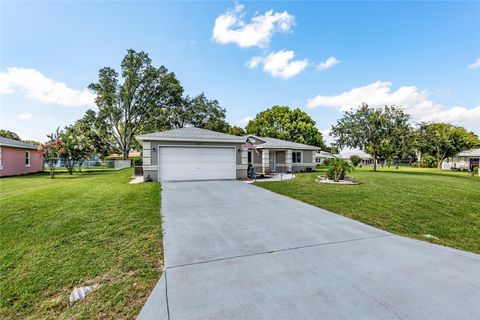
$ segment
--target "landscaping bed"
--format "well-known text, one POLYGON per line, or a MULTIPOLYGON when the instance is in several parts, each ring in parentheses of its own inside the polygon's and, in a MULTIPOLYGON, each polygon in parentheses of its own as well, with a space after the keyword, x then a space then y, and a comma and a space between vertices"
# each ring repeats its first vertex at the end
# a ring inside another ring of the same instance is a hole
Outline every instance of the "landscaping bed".
POLYGON ((258 186, 343 215, 393 233, 473 252, 480 253, 480 205, 479 197, 480 191, 480 178, 466 173, 405 167, 398 168, 379 168, 379 172, 371 172, 371 167, 362 167, 350 173, 361 184, 349 187, 338 185, 317 183, 318 176, 326 172, 328 168, 322 168, 313 173, 297 174, 296 179, 279 182, 261 182, 258 186))
POLYGON ((114 172, 95 172, 67 174, 61 173, 51 180, 47 173, 0 179, 0 230, 0 319, 135 319, 161 274, 163 260, 161 242, 160 215, 160 187, 158 183, 129 184, 134 170, 126 169, 114 172), (75 286, 98 284, 98 288, 88 294, 85 299, 72 306, 69 305, 69 295, 75 286))

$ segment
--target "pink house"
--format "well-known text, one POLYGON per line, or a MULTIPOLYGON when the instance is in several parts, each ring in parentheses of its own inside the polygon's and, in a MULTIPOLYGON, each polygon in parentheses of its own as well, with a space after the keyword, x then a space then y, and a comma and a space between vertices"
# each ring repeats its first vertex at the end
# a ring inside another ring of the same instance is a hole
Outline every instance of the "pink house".
POLYGON ((0 177, 20 175, 31 173, 39 172, 43 171, 43 157, 37 146, 14 140, 2 137, 0 137, 0 177))

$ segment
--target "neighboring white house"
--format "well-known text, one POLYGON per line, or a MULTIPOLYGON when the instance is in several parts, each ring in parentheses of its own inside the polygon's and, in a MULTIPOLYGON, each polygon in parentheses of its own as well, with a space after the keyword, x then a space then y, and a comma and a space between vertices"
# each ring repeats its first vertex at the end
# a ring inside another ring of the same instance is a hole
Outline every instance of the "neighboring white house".
POLYGON ((478 167, 480 164, 480 148, 475 149, 463 151, 459 153, 453 157, 445 159, 442 164, 442 169, 445 170, 457 169, 460 170, 471 170, 475 167, 478 167))
POLYGON ((320 152, 316 152, 315 157, 316 164, 322 164, 324 163, 326 159, 332 159, 337 157, 331 153, 324 151, 318 151, 320 152))
MULTIPOLYGON (((344 149, 336 156, 344 160, 350 160, 351 155, 358 155, 361 159, 361 165, 373 165, 373 160, 372 156, 361 150, 357 149, 344 149)), ((378 161, 377 159, 377 163, 378 165, 378 161)))

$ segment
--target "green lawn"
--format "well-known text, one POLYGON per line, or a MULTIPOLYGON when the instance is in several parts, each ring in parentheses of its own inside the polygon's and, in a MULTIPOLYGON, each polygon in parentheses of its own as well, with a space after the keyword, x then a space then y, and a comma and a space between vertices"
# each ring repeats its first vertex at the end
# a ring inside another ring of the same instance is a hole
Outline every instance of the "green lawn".
POLYGON ((387 169, 380 168, 378 172, 370 172, 371 168, 358 168, 350 174, 362 183, 358 185, 332 185, 320 184, 315 181, 317 176, 322 175, 326 168, 314 173, 297 174, 296 179, 280 182, 265 182, 257 183, 258 186, 343 215, 376 227, 401 235, 478 253, 480 253, 480 178, 464 173, 415 168, 387 169), (423 234, 431 234, 441 240, 426 239, 423 234))
POLYGON ((159 183, 147 183, 136 185, 128 185, 133 170, 127 169, 121 171, 77 173, 71 176, 61 172, 53 181, 47 174, 40 174, 0 179, 0 319, 134 319, 160 276, 163 258, 162 253, 159 209, 160 205, 159 183), (88 295, 86 299, 69 308, 68 301, 69 295, 73 287, 99 283, 101 287, 88 295))

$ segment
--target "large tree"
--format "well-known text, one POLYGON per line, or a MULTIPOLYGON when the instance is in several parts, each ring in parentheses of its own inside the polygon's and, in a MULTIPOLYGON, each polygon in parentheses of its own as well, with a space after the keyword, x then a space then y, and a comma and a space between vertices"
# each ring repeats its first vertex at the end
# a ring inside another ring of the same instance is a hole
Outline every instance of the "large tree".
POLYGON ((371 155, 374 161, 373 171, 376 171, 376 163, 378 158, 389 158, 395 155, 399 156, 404 151, 404 145, 408 141, 404 138, 410 133, 409 120, 409 115, 405 113, 402 109, 394 106, 386 106, 382 108, 374 108, 370 107, 365 103, 358 109, 345 112, 342 118, 338 120, 336 125, 332 127, 332 134, 336 140, 336 144, 341 148, 346 146, 354 148, 359 148, 371 155))
POLYGON ((97 119, 96 113, 92 110, 87 110, 83 118, 80 119, 75 122, 74 126, 87 137, 87 139, 91 142, 94 149, 94 153, 98 155, 102 161, 107 156, 119 150, 111 143, 112 139, 108 134, 108 131, 105 127, 103 123, 97 119))
POLYGON ((433 156, 436 160, 437 168, 441 169, 441 166, 444 159, 453 156, 461 151, 473 148, 479 146, 480 142, 478 136, 473 133, 468 131, 462 127, 460 127, 445 123, 422 123, 419 128, 416 135, 416 143, 417 147, 421 152, 433 156))
POLYGON ((189 112, 189 117, 187 121, 189 125, 199 128, 207 129, 220 132, 227 132, 229 128, 229 124, 225 121, 226 113, 226 109, 221 107, 217 100, 208 100, 203 92, 202 94, 198 95, 193 98, 186 98, 189 112))
POLYGON ((99 109, 95 119, 97 130, 114 149, 122 153, 124 159, 128 159, 128 154, 134 143, 136 135, 145 132, 146 128, 152 129, 158 123, 162 121, 165 111, 169 109, 171 105, 181 100, 183 89, 173 73, 169 72, 164 66, 157 68, 153 66, 147 53, 135 51, 131 48, 121 62, 121 80, 119 75, 113 68, 107 67, 100 69, 98 82, 90 84, 89 88, 96 93, 96 103, 99 109))
POLYGON ((0 130, 0 137, 2 137, 18 141, 22 141, 18 134, 9 130, 1 129, 0 130))
POLYGON ((163 111, 163 116, 159 117, 159 120, 154 131, 181 128, 188 126, 191 126, 221 132, 228 132, 230 128, 229 124, 225 121, 226 115, 226 109, 221 107, 218 101, 214 99, 212 100, 209 99, 202 93, 192 98, 192 97, 187 96, 174 102, 169 109, 163 111))
POLYGON ((255 118, 249 122, 246 128, 247 133, 260 136, 276 138, 299 143, 307 144, 324 148, 325 146, 322 135, 315 126, 315 121, 305 112, 297 108, 292 110, 287 106, 273 106, 273 107, 257 114, 255 118))

